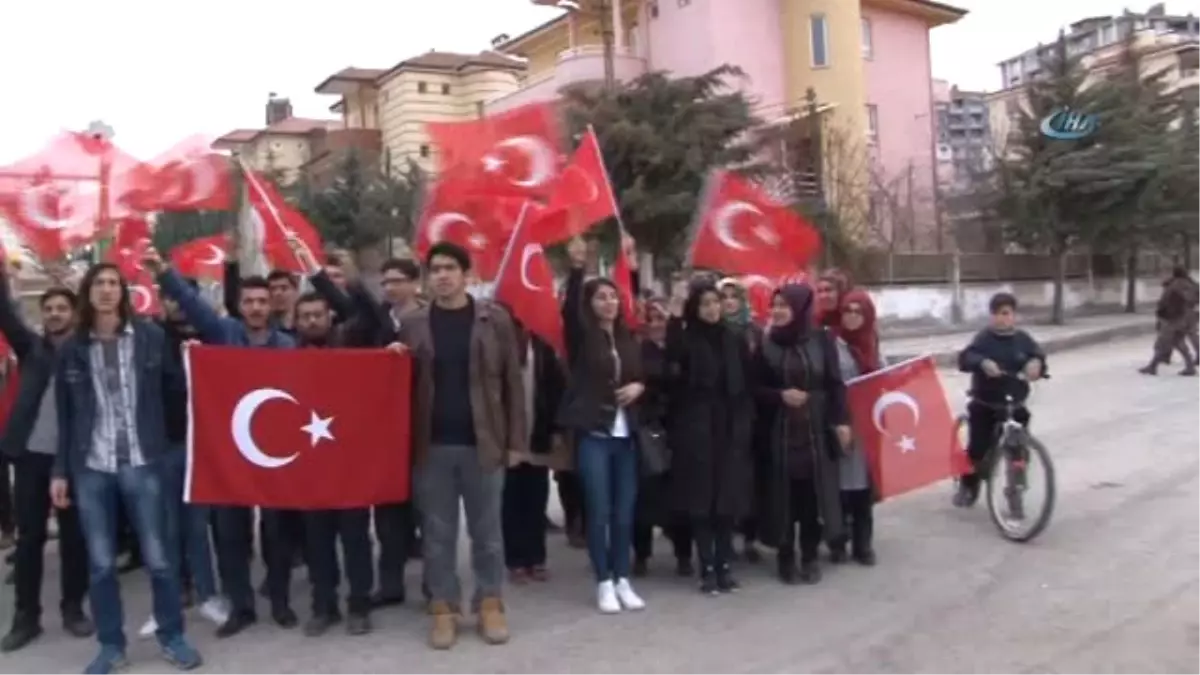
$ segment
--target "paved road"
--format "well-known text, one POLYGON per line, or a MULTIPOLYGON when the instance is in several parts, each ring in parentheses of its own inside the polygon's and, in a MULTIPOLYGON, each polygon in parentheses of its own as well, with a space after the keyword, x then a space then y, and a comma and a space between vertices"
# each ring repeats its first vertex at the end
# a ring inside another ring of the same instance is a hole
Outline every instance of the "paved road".
MULTIPOLYGON (((880 566, 872 570, 852 567, 833 569, 819 587, 783 588, 763 569, 743 570, 744 592, 717 599, 698 597, 691 584, 672 579, 665 541, 651 577, 639 585, 651 608, 640 615, 600 616, 592 608, 592 589, 582 552, 567 549, 556 536, 550 555, 555 578, 547 585, 512 590, 509 600, 514 641, 506 647, 485 647, 469 633, 453 653, 434 653, 423 646, 424 618, 411 607, 378 613, 374 635, 353 639, 339 632, 314 640, 264 624, 230 641, 216 642, 207 624, 195 623, 191 634, 207 659, 207 672, 751 672, 1198 672, 1198 480, 1197 381, 1167 373, 1154 380, 1135 374, 1149 346, 1141 339, 1059 354, 1051 363, 1057 377, 1034 394, 1035 428, 1058 460, 1060 499, 1055 521, 1038 541, 1022 547, 998 539, 982 508, 964 512, 948 507, 949 485, 939 485, 880 507, 877 526, 880 566)), ((64 638, 52 620, 46 636, 22 652, 0 659, 0 672, 75 672, 94 654, 94 643, 64 638)), ((145 580, 136 574, 126 581, 130 631, 139 625, 149 606, 145 580)), ((139 642, 130 652, 137 673, 163 670, 150 644, 139 642)), ((0 621, 9 622, 11 587, 0 592, 0 621)), ((960 375, 946 374, 954 399, 965 386, 960 375)), ((54 605, 54 587, 48 583, 46 597, 54 605)))

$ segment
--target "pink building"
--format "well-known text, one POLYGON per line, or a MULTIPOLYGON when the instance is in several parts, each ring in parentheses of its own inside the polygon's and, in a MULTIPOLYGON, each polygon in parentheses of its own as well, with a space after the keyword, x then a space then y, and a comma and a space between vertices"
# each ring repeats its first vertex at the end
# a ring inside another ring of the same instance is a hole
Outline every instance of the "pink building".
MULTIPOLYGON (((903 250, 938 250, 933 97, 928 34, 931 27, 953 23, 966 11, 927 0, 614 0, 608 22, 614 27, 616 76, 627 79, 655 69, 691 76, 727 63, 741 67, 748 77, 739 85, 756 103, 756 113, 769 123, 786 120, 801 110, 805 94, 810 87, 830 112, 826 115, 856 148, 857 173, 870 176, 861 187, 870 194, 865 240, 903 250)), ((554 98, 562 87, 603 76, 600 23, 594 0, 584 0, 579 11, 571 11, 524 34, 499 41, 497 51, 525 58, 529 67, 521 89, 486 103, 486 111, 497 112, 530 101, 554 98)))

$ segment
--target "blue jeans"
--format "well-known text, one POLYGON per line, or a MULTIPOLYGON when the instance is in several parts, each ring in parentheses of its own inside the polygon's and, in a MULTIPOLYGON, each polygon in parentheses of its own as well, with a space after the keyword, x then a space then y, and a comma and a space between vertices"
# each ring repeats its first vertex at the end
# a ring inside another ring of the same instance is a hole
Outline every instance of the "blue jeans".
POLYGON ((116 544, 118 508, 123 504, 130 523, 136 533, 145 565, 151 577, 153 615, 158 625, 157 638, 162 645, 182 636, 184 627, 178 578, 168 558, 163 505, 164 492, 160 470, 151 464, 138 467, 124 466, 114 474, 83 469, 74 475, 74 491, 89 558, 90 602, 100 645, 125 650, 126 640, 123 630, 124 619, 116 568, 117 548, 116 544))
POLYGON ((639 462, 633 439, 589 435, 580 439, 577 454, 577 468, 583 487, 585 503, 586 535, 589 556, 597 582, 626 578, 630 576, 633 525, 639 478, 639 462))
POLYGON ((184 503, 183 492, 186 470, 186 450, 181 446, 171 447, 161 461, 163 476, 165 527, 168 557, 177 578, 182 583, 184 576, 184 561, 198 600, 203 602, 217 595, 209 533, 210 506, 184 503))

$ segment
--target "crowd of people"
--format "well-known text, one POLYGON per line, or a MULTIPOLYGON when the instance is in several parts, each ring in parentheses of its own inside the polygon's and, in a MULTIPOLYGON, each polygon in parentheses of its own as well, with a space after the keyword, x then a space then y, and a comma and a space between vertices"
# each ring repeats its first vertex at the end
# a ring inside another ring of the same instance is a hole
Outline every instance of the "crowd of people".
MULTIPOLYGON (((315 638, 342 621, 350 635, 370 632, 372 610, 406 601, 405 568, 410 558, 423 557, 421 592, 431 618, 429 644, 443 650, 456 644, 462 614, 475 613, 480 637, 493 645, 509 640, 503 586, 543 582, 549 577, 547 499, 555 482, 571 547, 585 549, 594 575, 596 608, 606 614, 645 608, 633 582, 647 571, 657 527, 668 537, 679 577, 694 577, 701 593, 716 596, 739 589, 734 562, 760 558, 759 544, 776 550, 777 577, 785 584, 816 584, 822 579, 821 546, 831 562, 874 566, 872 476, 849 427, 845 381, 884 367, 871 296, 834 270, 808 283, 785 283, 774 292, 766 327, 751 319, 745 289, 734 280, 698 275, 671 297, 640 296, 637 331, 626 321, 617 284, 586 273, 587 247, 578 239, 566 246, 571 266, 562 290, 565 355, 515 322, 505 307, 467 292, 473 262, 465 250, 447 242, 432 245, 423 261, 389 260, 379 270, 379 289, 368 288, 343 258, 318 261, 297 241, 292 248, 308 270, 306 282, 287 272, 243 277, 235 264, 226 271, 224 303, 213 303, 150 248, 141 263, 156 276, 164 309, 161 317, 136 317, 118 267, 104 262, 89 267, 75 290, 57 286, 41 294, 41 330, 28 328, 15 308, 8 276, 0 280, 0 327, 20 364, 20 382, 0 444, 16 475, 16 618, 0 646, 6 652, 22 648, 41 635, 42 560, 50 511, 57 517, 61 576, 60 610, 65 631, 79 638, 97 634, 101 650, 86 672, 110 672, 124 665, 126 648, 117 561, 128 530, 151 579, 153 611, 141 634, 156 637, 166 659, 183 670, 199 666, 202 658, 184 637, 183 609, 190 604, 227 639, 257 622, 256 594, 268 597, 271 620, 284 629, 299 625, 290 591, 294 568, 307 566, 312 610, 302 630, 315 638), (411 438, 414 501, 357 509, 306 512, 183 502, 188 406, 179 360, 190 342, 258 349, 385 348, 413 358, 411 438), (475 592, 465 606, 457 565, 460 513, 465 511, 475 592), (256 591, 251 575, 256 523, 267 578, 256 591)), ((1031 337, 1013 327, 1016 300, 1002 293, 992 304, 999 321, 964 352, 962 367, 985 379, 1004 366, 1038 376, 1045 358, 1031 337)), ((964 480, 956 504, 969 507, 978 495, 978 481, 964 480)), ((973 457, 990 441, 986 432, 971 447, 973 457)))

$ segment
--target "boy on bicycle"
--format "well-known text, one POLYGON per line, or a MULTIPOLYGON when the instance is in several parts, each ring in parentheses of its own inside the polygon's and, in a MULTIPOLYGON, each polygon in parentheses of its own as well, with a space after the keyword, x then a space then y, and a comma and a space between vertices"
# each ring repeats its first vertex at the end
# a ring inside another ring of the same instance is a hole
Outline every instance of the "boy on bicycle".
MULTIPOLYGON (((1010 293, 1002 292, 994 295, 989 301, 990 325, 977 333, 970 343, 958 356, 959 370, 972 374, 971 399, 967 409, 969 427, 968 454, 976 468, 984 460, 996 438, 997 426, 1002 418, 1006 395, 1011 395, 1016 403, 1024 402, 1029 392, 1029 383, 1043 376, 1046 366, 1045 352, 1029 333, 1016 327, 1017 299, 1010 293), (1025 380, 1016 378, 1021 373, 1025 380)), ((980 490, 980 478, 975 471, 960 477, 959 489, 954 498, 955 507, 970 507, 977 501, 980 490)), ((1014 420, 1027 427, 1031 416, 1028 409, 1021 405, 1014 411, 1014 420)))

